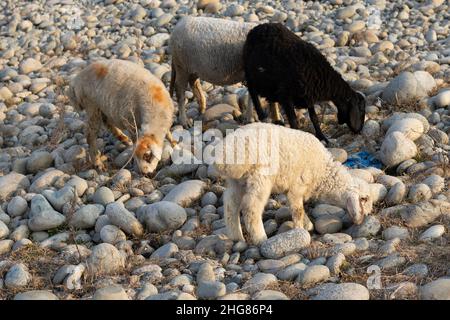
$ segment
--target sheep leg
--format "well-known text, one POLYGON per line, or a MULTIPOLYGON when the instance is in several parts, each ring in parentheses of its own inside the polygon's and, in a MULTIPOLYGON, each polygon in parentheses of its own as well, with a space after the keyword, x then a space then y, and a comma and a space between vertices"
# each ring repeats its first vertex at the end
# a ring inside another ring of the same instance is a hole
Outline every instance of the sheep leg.
POLYGON ((190 88, 191 87, 192 88, 194 96, 195 96, 199 105, 199 110, 202 115, 205 112, 206 108, 206 99, 200 84, 200 79, 193 76, 189 79, 190 88))
POLYGON ((298 194, 298 193, 289 192, 287 195, 289 201, 289 205, 291 210, 293 223, 295 228, 304 228, 304 216, 305 214, 303 200, 303 196, 298 194))
POLYGON ((258 245, 267 239, 262 219, 262 215, 264 210, 265 205, 269 199, 272 187, 270 180, 264 178, 259 172, 253 177, 248 178, 240 208, 244 221, 245 226, 250 238, 250 242, 253 244, 258 245))
POLYGON ((242 198, 242 189, 238 182, 229 178, 227 181, 227 188, 224 193, 223 197, 224 207, 224 215, 228 236, 231 240, 236 241, 245 241, 242 231, 240 221, 239 208, 242 198))
POLYGON ((280 111, 278 103, 270 103, 271 117, 273 119, 273 123, 276 124, 285 126, 284 125, 284 121, 280 111))
POLYGON ((188 83, 188 76, 189 75, 184 72, 178 72, 181 70, 177 70, 177 76, 175 80, 175 87, 179 113, 179 121, 182 126, 186 128, 189 127, 188 119, 187 119, 185 107, 185 91, 187 87, 188 83))
POLYGON ((177 141, 173 138, 172 134, 169 130, 168 133, 166 135, 167 140, 169 141, 172 147, 175 147, 177 145, 177 141))
POLYGON ((117 139, 123 143, 128 146, 132 145, 132 142, 130 138, 126 135, 118 128, 113 125, 108 121, 106 121, 106 124, 108 128, 113 134, 117 139))
POLYGON ((316 114, 314 106, 310 107, 308 107, 308 110, 310 118, 313 124, 315 130, 316 136, 319 140, 322 140, 326 142, 326 144, 330 144, 328 140, 322 132, 320 128, 320 126, 317 114, 316 114))
POLYGON ((290 102, 284 102, 286 103, 282 103, 282 106, 288 118, 288 119, 290 126, 291 129, 299 129, 300 127, 295 110, 293 104, 290 102))
POLYGON ((261 104, 257 93, 252 90, 249 89, 250 95, 258 117, 259 121, 262 121, 266 119, 267 117, 267 115, 264 111, 261 106, 261 104))
POLYGON ((249 93, 247 100, 247 107, 245 111, 245 122, 248 123, 252 122, 253 116, 253 105, 252 100, 250 95, 249 93))
POLYGON ((100 126, 98 124, 102 122, 102 118, 100 113, 98 109, 93 112, 88 112, 88 121, 85 128, 87 140, 89 147, 89 154, 90 162, 98 169, 103 171, 107 170, 103 162, 104 157, 102 157, 97 145, 97 137, 100 126))

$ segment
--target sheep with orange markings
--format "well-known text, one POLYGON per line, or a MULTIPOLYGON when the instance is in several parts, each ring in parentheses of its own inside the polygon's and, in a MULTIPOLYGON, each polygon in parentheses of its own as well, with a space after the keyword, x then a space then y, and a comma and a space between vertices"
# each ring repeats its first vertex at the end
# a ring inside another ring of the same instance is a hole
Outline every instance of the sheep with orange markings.
POLYGON ((133 157, 138 168, 144 175, 154 172, 161 158, 165 136, 170 135, 170 131, 173 121, 174 107, 170 96, 163 83, 146 69, 133 62, 115 59, 110 60, 101 60, 91 63, 71 80, 67 94, 74 107, 79 111, 85 110, 87 114, 86 135, 89 146, 89 157, 94 166, 101 170, 105 170, 104 160, 97 147, 97 136, 102 124, 106 126, 119 140, 128 145, 135 144, 133 157), (128 131, 129 137, 123 132, 128 131))

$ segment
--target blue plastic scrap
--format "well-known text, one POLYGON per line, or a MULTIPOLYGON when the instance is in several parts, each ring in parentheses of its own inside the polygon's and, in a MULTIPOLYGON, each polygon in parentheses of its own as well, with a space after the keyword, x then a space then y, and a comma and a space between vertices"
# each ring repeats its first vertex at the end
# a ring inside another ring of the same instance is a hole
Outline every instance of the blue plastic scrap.
POLYGON ((371 154, 365 151, 362 151, 349 156, 346 162, 344 162, 344 165, 351 168, 361 168, 374 167, 380 169, 382 168, 382 163, 371 154))

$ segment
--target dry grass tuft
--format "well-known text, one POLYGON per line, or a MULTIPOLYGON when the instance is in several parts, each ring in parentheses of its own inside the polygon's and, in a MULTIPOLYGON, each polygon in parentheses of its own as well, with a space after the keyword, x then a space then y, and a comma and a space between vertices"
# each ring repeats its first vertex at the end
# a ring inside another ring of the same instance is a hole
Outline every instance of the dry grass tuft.
POLYGON ((307 259, 312 260, 321 257, 326 257, 330 255, 330 246, 316 241, 312 241, 309 247, 305 249, 304 250, 304 255, 307 259))
POLYGON ((57 112, 59 116, 56 128, 53 129, 49 139, 47 143, 47 147, 50 151, 55 149, 67 134, 68 130, 66 125, 64 121, 65 115, 65 104, 68 103, 68 99, 63 92, 63 88, 65 84, 65 80, 61 77, 56 77, 55 80, 56 87, 55 92, 57 96, 55 102, 57 112))
POLYGON ((35 244, 30 244, 19 249, 13 252, 7 257, 0 257, 0 260, 10 260, 13 264, 18 263, 22 263, 26 265, 32 277, 31 281, 27 286, 20 289, 0 289, 0 299, 12 299, 17 293, 32 290, 53 289, 52 278, 55 273, 64 263, 64 261, 58 257, 56 253, 50 249, 41 247, 35 244))
POLYGON ((308 300, 308 296, 306 294, 304 290, 299 283, 288 281, 282 281, 280 280, 275 283, 268 284, 265 288, 265 290, 272 290, 279 291, 285 294, 289 299, 294 300, 308 300))

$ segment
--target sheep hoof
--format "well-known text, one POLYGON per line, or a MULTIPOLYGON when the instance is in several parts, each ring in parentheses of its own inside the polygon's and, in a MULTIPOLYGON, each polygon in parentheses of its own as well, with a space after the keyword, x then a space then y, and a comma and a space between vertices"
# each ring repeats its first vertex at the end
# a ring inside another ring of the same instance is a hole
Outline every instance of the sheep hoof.
POLYGON ((192 119, 186 119, 183 121, 184 120, 180 120, 180 124, 184 127, 182 128, 188 129, 192 127, 192 119))
POLYGON ((274 123, 272 124, 280 125, 281 126, 285 126, 285 125, 284 121, 280 120, 276 120, 272 122, 274 123))
POLYGON ((235 120, 240 123, 247 123, 247 121, 246 117, 244 117, 242 113, 239 115, 234 115, 235 120))
POLYGON ((317 137, 319 140, 324 142, 326 146, 330 145, 330 143, 328 139, 322 134, 318 134, 320 135, 317 135, 317 137))
POLYGON ((107 159, 108 158, 104 155, 96 158, 94 165, 98 170, 103 172, 107 170, 105 163, 104 163, 107 159))

